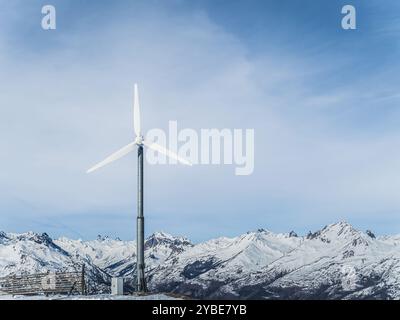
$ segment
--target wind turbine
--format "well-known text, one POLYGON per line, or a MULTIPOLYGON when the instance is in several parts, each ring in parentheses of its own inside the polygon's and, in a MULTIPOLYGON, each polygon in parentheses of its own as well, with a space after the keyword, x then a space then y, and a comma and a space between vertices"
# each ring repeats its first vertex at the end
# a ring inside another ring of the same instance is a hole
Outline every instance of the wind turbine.
POLYGON ((141 125, 139 101, 138 88, 136 83, 134 86, 134 106, 133 111, 134 119, 134 132, 136 136, 135 140, 114 153, 88 170, 87 173, 90 173, 124 156, 133 151, 137 146, 138 156, 138 168, 137 205, 137 290, 141 292, 146 292, 147 290, 145 277, 144 248, 144 226, 143 203, 143 154, 144 146, 172 158, 185 165, 192 165, 188 160, 184 159, 173 152, 158 144, 144 140, 141 131, 141 125))

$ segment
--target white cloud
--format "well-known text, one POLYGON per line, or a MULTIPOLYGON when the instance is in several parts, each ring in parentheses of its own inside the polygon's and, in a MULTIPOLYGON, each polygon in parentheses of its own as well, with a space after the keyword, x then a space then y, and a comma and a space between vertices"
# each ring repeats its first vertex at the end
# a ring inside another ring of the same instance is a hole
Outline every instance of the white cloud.
MULTIPOLYGON (((322 92, 314 88, 315 83, 329 68, 325 65, 313 66, 306 57, 293 53, 249 58, 249 50, 237 38, 209 20, 205 14, 196 12, 175 16, 173 12, 160 10, 137 15, 136 20, 116 19, 88 28, 83 24, 79 30, 57 30, 58 45, 37 55, 35 44, 19 44, 28 58, 22 62, 12 55, 0 56, 1 73, 0 80, 0 147, 3 171, 0 172, 2 200, 8 208, 17 207, 38 219, 52 217, 55 221, 65 214, 95 213, 101 211, 130 213, 135 210, 136 160, 131 156, 91 176, 85 174, 86 168, 132 140, 132 86, 135 81, 140 84, 144 129, 166 128, 169 120, 178 120, 179 126, 195 128, 256 128, 256 158, 254 176, 243 178, 234 177, 233 168, 202 166, 190 168, 175 166, 147 166, 146 171, 146 208, 151 229, 166 215, 173 214, 173 221, 163 228, 183 234, 188 230, 200 234, 206 218, 213 219, 217 213, 222 221, 230 219, 241 221, 234 228, 248 228, 262 219, 264 224, 275 224, 272 213, 282 200, 300 213, 292 224, 312 221, 317 214, 324 213, 326 223, 337 220, 345 211, 349 218, 373 208, 392 210, 400 207, 397 195, 399 183, 395 176, 399 155, 395 148, 398 134, 388 132, 374 137, 363 135, 363 131, 344 128, 337 124, 338 116, 332 110, 347 110, 349 101, 355 101, 362 87, 356 87, 351 91, 322 92)), ((9 35, 1 33, 0 46, 9 40, 9 35)))

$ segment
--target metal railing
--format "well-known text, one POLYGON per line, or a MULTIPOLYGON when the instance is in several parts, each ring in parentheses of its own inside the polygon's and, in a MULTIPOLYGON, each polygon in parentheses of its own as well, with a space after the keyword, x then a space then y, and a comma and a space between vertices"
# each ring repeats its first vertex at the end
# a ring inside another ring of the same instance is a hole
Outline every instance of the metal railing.
POLYGON ((65 272, 52 272, 32 274, 12 275, 6 277, 0 278, 0 295, 32 295, 43 294, 47 295, 52 294, 65 294, 69 295, 74 294, 86 294, 87 292, 85 277, 85 269, 83 266, 81 271, 65 272))

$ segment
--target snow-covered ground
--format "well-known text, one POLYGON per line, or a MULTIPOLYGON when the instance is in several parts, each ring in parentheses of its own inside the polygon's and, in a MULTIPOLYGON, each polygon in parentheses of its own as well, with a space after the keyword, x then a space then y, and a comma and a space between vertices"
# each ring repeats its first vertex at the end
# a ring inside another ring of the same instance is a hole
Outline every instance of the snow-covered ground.
POLYGON ((79 296, 80 295, 68 296, 56 295, 47 297, 43 295, 31 296, 24 296, 0 295, 0 300, 177 300, 179 299, 163 294, 151 294, 142 296, 132 295, 122 295, 122 296, 106 294, 99 294, 101 295, 79 296))

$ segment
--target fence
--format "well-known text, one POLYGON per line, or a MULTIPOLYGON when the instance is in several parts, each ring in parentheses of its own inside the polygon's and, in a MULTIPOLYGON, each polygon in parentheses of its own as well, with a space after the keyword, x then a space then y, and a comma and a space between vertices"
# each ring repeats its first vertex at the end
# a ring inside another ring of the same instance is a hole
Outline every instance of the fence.
POLYGON ((0 294, 7 295, 16 295, 57 294, 86 294, 85 268, 83 267, 81 271, 69 272, 53 272, 25 275, 16 275, 0 278, 0 294))

